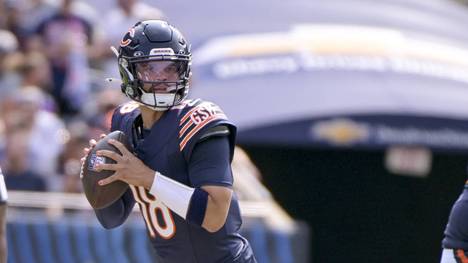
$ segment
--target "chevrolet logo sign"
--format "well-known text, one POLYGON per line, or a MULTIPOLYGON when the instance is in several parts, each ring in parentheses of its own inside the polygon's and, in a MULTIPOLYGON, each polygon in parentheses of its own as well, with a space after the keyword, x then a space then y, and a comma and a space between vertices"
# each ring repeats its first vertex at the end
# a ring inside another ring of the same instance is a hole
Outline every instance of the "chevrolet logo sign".
POLYGON ((331 120, 321 121, 314 124, 311 128, 311 132, 314 138, 328 142, 337 145, 349 145, 361 141, 367 140, 369 137, 369 130, 367 126, 356 122, 352 120, 348 119, 333 119, 331 120))

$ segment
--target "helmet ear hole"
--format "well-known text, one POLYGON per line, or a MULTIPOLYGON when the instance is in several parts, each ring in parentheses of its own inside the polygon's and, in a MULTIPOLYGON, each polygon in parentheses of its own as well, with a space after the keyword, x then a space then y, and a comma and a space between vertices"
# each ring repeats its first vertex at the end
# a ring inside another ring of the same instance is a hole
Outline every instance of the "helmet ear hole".
POLYGON ((124 93, 131 98, 136 98, 138 96, 138 92, 136 92, 136 88, 135 90, 132 86, 128 85, 125 87, 125 91, 124 93))
POLYGON ((134 81, 134 77, 133 75, 127 67, 128 63, 125 60, 121 59, 123 61, 119 62, 119 72, 122 78, 122 81, 126 84, 134 81))
POLYGON ((119 64, 119 72, 121 76, 122 82, 121 86, 121 90, 124 94, 133 99, 137 98, 138 97, 140 92, 139 93, 136 86, 135 88, 135 81, 132 73, 123 65, 121 64, 127 64, 122 61, 119 64))

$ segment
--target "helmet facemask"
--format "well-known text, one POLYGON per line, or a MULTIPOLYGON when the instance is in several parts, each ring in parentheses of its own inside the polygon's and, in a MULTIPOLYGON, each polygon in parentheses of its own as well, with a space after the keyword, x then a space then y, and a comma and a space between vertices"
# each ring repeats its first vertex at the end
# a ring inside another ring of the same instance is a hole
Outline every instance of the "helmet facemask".
POLYGON ((122 65, 121 73, 123 82, 127 79, 127 83, 133 87, 129 87, 124 91, 126 95, 143 105, 157 111, 164 111, 175 105, 179 104, 188 95, 190 72, 190 56, 182 55, 176 55, 174 56, 149 56, 124 59, 126 66, 122 65))

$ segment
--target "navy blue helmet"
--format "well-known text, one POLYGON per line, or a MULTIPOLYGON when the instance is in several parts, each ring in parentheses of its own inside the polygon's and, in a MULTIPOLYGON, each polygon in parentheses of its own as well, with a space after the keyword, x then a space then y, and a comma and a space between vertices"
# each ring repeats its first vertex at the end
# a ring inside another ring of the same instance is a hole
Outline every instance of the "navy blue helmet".
POLYGON ((171 107, 180 103, 187 96, 189 88, 189 80, 191 72, 191 57, 190 46, 180 31, 165 21, 159 20, 149 20, 136 23, 125 35, 121 41, 118 56, 119 69, 122 80, 122 92, 131 99, 136 101, 154 110, 166 110, 171 107))

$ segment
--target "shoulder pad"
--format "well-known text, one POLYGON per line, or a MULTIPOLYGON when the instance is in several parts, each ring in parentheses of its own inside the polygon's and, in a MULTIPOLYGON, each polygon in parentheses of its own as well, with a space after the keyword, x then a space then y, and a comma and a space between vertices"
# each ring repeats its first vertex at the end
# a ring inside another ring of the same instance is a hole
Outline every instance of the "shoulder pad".
POLYGON ((188 142, 196 135, 205 127, 215 126, 216 124, 220 123, 224 120, 227 120, 227 118, 223 111, 215 104, 210 102, 201 102, 191 107, 186 107, 185 114, 182 114, 180 120, 179 124, 180 128, 179 136, 180 142, 180 150, 182 151, 188 142))
POLYGON ((199 99, 185 99, 179 104, 175 106, 171 107, 170 111, 171 110, 180 110, 185 111, 188 109, 190 109, 196 105, 200 104, 203 101, 199 99))
POLYGON ((119 109, 119 113, 123 115, 134 111, 135 110, 139 107, 139 105, 138 103, 134 101, 131 101, 121 105, 118 109, 119 109))
POLYGON ((111 131, 117 130, 121 130, 123 129, 122 125, 124 125, 127 121, 132 119, 139 115, 139 104, 133 101, 123 104, 116 108, 113 114, 112 118, 111 127, 111 131))

